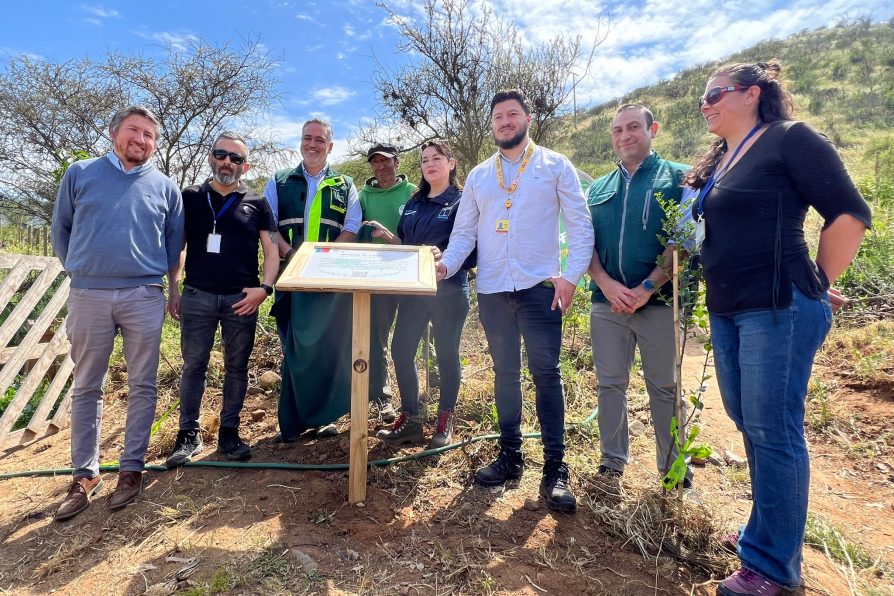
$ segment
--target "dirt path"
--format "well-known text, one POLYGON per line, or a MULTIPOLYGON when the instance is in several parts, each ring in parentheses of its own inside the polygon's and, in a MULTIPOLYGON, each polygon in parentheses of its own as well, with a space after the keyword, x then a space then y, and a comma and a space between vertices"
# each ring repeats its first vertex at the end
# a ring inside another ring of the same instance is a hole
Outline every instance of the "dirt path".
MULTIPOLYGON (((528 470, 522 480, 504 489, 483 490, 470 485, 471 471, 494 454, 492 444, 481 443, 432 459, 371 470, 369 496, 363 507, 347 506, 345 472, 195 469, 147 473, 145 492, 136 504, 110 514, 106 502, 116 478, 108 473, 106 489, 89 510, 65 524, 50 519, 69 482, 67 477, 22 478, 0 481, 0 588, 16 593, 189 594, 233 593, 530 594, 713 594, 715 586, 703 572, 662 556, 644 559, 633 545, 614 534, 586 504, 600 481, 593 476, 597 439, 582 433, 571 433, 568 444, 581 508, 573 516, 550 513, 538 502, 539 444, 528 442, 528 470)), ((843 530, 848 540, 880 556, 889 569, 894 563, 894 463, 890 441, 875 450, 859 438, 894 423, 891 395, 855 391, 843 385, 835 394, 832 414, 853 432, 842 439, 827 432, 810 434, 813 476, 810 510, 843 530)), ((257 418, 245 424, 257 462, 343 463, 347 458, 347 434, 324 440, 307 439, 293 445, 276 444, 276 396, 257 392, 249 397, 245 410, 257 418)), ((747 471, 708 464, 696 472, 697 499, 706 504, 720 526, 731 528, 746 519, 750 507, 747 471)), ((894 594, 889 577, 856 576, 815 548, 805 548, 805 581, 807 594, 848 594, 852 584, 894 594)), ((0 472, 59 467, 68 462, 68 430, 0 458, 0 472)), ((724 413, 715 386, 705 397, 703 438, 722 454, 726 448, 743 455, 740 437, 724 413)), ((655 485, 652 429, 633 440, 634 457, 623 486, 640 490, 655 485)), ((116 459, 122 439, 123 395, 119 391, 108 399, 102 459, 116 459)), ((395 454, 375 439, 370 439, 370 460, 395 454)), ((693 376, 700 359, 687 357, 686 375, 693 376)), ((157 459, 165 450, 157 437, 150 453, 157 459)), ((644 417, 643 405, 632 402, 633 417, 644 417)), ((202 458, 218 459, 209 447, 202 458)))

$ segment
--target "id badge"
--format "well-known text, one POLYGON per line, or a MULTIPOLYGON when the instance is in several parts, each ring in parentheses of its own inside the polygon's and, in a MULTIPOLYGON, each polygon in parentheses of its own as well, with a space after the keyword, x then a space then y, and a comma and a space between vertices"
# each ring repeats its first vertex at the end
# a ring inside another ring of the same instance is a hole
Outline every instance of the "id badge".
POLYGON ((508 233, 509 229, 509 219, 498 219, 496 223, 496 229, 495 227, 496 232, 501 233, 508 233))
POLYGON ((695 237, 695 246, 696 250, 700 249, 705 239, 705 223, 704 218, 700 218, 696 220, 695 237))
POLYGON ((209 233, 207 240, 206 248, 208 253, 220 253, 221 243, 221 235, 216 233, 209 233))

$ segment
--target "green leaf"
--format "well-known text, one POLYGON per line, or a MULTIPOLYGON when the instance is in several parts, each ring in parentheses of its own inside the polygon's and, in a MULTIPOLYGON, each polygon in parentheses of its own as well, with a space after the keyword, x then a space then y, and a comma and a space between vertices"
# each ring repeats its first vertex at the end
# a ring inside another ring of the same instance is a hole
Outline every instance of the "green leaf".
POLYGON ((682 482, 685 477, 687 470, 684 453, 680 453, 674 461, 669 470, 662 480, 662 486, 665 490, 670 491, 674 490, 678 484, 682 482))

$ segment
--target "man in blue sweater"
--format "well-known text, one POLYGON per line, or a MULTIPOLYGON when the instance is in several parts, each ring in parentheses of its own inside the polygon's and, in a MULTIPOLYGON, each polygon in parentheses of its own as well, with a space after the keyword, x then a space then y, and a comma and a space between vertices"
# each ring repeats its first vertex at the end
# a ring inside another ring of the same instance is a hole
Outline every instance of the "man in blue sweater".
POLYGON ((141 494, 143 467, 157 400, 156 380, 165 303, 162 279, 166 272, 171 280, 179 275, 179 255, 183 242, 183 215, 181 194, 175 183, 149 163, 155 148, 159 122, 147 108, 131 106, 114 115, 109 130, 114 148, 108 155, 72 164, 61 181, 54 210, 52 233, 54 250, 71 279, 66 326, 75 365, 71 409, 71 449, 74 478, 67 495, 54 516, 57 521, 72 518, 86 508, 103 483, 99 474, 99 453, 103 400, 103 384, 117 329, 121 331, 129 385, 124 447, 120 460, 118 485, 110 500, 110 509, 121 509, 141 494))

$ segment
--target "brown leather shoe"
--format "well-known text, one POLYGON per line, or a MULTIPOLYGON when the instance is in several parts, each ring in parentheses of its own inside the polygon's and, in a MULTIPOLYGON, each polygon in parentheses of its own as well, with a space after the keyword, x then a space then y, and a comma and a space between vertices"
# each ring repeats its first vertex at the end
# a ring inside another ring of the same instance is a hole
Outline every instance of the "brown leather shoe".
POLYGON ((141 494, 142 488, 142 472, 132 471, 120 471, 117 486, 109 502, 109 508, 112 510, 117 510, 122 508, 136 499, 141 494))
POLYGON ((93 478, 79 477, 74 479, 65 498, 60 505, 54 516, 55 521, 63 521, 72 518, 87 508, 89 505, 93 496, 99 491, 103 484, 102 478, 98 475, 93 478))

